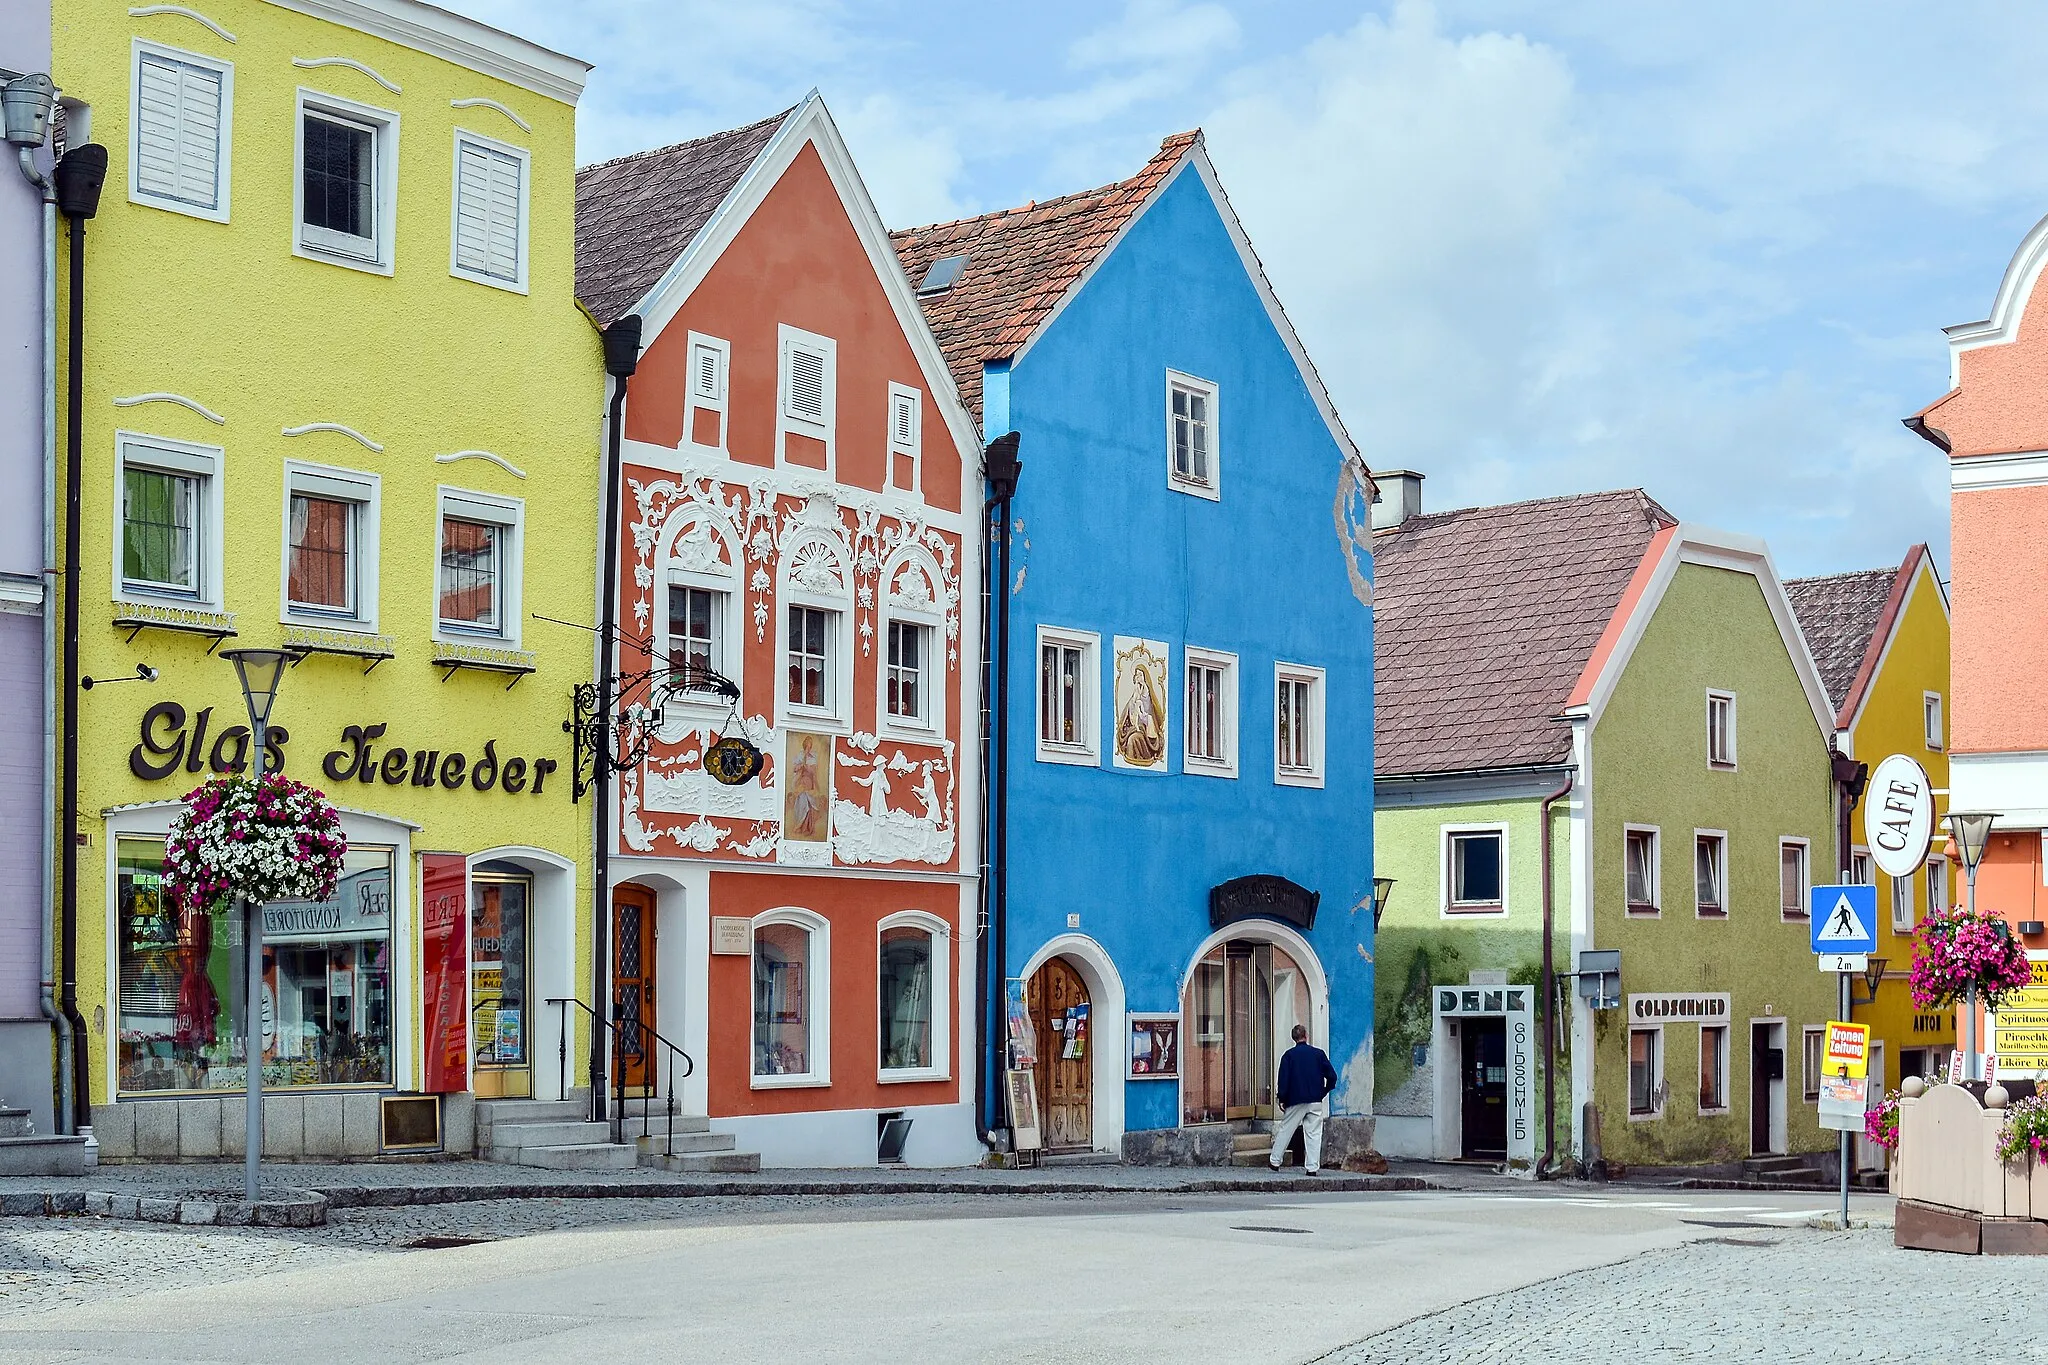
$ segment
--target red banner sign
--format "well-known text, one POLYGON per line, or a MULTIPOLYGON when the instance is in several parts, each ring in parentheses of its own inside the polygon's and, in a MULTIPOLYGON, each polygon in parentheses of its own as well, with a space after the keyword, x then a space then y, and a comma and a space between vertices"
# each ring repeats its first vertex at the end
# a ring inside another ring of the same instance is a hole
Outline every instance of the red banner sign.
POLYGON ((452 1093, 468 1090, 467 929, 466 859, 456 855, 430 854, 422 858, 423 1016, 425 1023, 425 1093, 452 1093))

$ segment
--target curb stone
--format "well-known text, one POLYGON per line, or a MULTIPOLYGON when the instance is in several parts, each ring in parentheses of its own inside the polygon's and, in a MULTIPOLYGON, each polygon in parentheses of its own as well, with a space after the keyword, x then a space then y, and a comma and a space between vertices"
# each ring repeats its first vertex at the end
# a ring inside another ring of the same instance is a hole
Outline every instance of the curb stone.
POLYGON ((104 1191, 11 1192, 0 1196, 0 1216, 40 1217, 82 1215, 118 1220, 194 1226, 229 1226, 308 1227, 324 1225, 330 1201, 318 1191, 298 1189, 280 1190, 251 1204, 239 1199, 123 1195, 104 1191))

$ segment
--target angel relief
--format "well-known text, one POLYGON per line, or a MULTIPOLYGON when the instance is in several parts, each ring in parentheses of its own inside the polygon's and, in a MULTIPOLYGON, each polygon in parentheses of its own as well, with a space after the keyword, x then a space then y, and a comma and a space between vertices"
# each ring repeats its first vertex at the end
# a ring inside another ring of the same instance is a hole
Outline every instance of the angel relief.
POLYGON ((896 746, 885 747, 873 735, 859 734, 849 742, 857 752, 839 755, 840 783, 832 808, 833 848, 841 862, 860 864, 915 862, 937 865, 951 861, 955 847, 953 745, 946 743, 942 754, 896 746), (865 790, 865 800, 852 799, 854 787, 865 790))

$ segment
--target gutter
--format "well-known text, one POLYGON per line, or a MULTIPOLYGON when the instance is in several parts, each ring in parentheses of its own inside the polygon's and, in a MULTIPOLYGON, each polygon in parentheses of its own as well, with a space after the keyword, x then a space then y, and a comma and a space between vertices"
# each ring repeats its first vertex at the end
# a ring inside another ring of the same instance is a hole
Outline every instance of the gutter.
MULTIPOLYGON (((1003 992, 1003 1022, 992 1018, 995 979, 1007 982, 1007 798, 1009 694, 1009 602, 1011 505, 1021 471, 1018 433, 1013 431, 988 443, 983 452, 983 472, 991 492, 984 505, 984 522, 993 510, 996 545, 992 578, 997 649, 990 649, 986 634, 988 611, 984 606, 984 666, 994 685, 984 682, 984 707, 993 699, 992 781, 984 784, 984 842, 990 844, 987 929, 983 936, 976 1005, 982 1075, 976 1090, 976 1135, 993 1151, 997 1146, 994 1131, 997 1111, 990 1088, 1007 1074, 1007 993, 1003 992)), ((988 745, 989 726, 984 726, 984 745, 988 745)))
POLYGON ((1542 962, 1540 975, 1544 1014, 1543 1041, 1544 1059, 1545 1151, 1535 1167, 1537 1180, 1552 1178, 1556 1162, 1555 1143, 1555 1074, 1557 1043, 1556 981, 1553 944, 1554 902, 1553 845, 1550 820, 1553 803, 1570 796, 1576 785, 1576 769, 1568 767, 1562 785, 1544 798, 1539 807, 1539 843, 1542 892, 1542 962))
POLYGON ((1935 446, 1945 454, 1952 454, 1952 444, 1946 433, 1928 424, 1923 416, 1917 415, 1901 419, 1903 424, 1907 429, 1935 446))

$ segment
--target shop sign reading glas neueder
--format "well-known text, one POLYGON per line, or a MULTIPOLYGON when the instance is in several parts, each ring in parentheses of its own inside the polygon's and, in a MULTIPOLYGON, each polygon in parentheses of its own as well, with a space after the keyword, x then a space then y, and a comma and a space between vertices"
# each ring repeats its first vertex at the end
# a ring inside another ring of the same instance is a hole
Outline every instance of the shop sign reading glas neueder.
MULTIPOLYGON (((546 779, 559 768, 557 760, 543 757, 499 756, 497 739, 485 741, 482 753, 474 756, 459 750, 376 744, 388 733, 386 723, 342 727, 339 746, 323 755, 322 770, 329 781, 456 790, 466 787, 478 792, 498 791, 508 795, 543 795, 546 779)), ((194 717, 177 701, 159 701, 141 716, 138 742, 130 752, 130 772, 144 781, 164 780, 182 770, 190 774, 240 772, 247 766, 251 732, 244 725, 230 725, 209 737, 213 707, 202 708, 194 717)), ((267 729, 265 771, 283 770, 290 731, 274 724, 267 729)))

